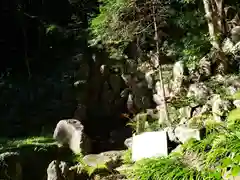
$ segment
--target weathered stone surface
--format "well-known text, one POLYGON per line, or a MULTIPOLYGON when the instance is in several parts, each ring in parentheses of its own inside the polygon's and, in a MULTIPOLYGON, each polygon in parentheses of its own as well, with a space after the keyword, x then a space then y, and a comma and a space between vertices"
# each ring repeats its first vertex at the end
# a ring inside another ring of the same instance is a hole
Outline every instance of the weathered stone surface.
POLYGON ((225 116, 229 111, 230 107, 230 105, 229 101, 228 101, 221 99, 220 95, 214 95, 211 101, 212 101, 212 110, 213 118, 214 120, 219 122, 221 121, 221 117, 225 116))
POLYGON ((226 88, 226 93, 230 95, 234 95, 237 91, 237 87, 236 89, 234 86, 230 86, 226 88))
POLYGON ((110 175, 102 178, 99 180, 127 180, 127 177, 125 175, 119 174, 113 174, 115 175, 110 175))
POLYGON ((47 169, 47 180, 74 180, 74 172, 69 170, 69 168, 66 162, 60 161, 60 162, 57 160, 53 160, 55 161, 52 161, 49 165, 47 169))
POLYGON ((180 120, 182 118, 188 118, 186 119, 191 118, 191 112, 192 108, 188 106, 184 107, 183 107, 179 109, 179 116, 180 120))
POLYGON ((223 175, 222 179, 223 177, 223 180, 240 180, 240 172, 237 176, 233 176, 232 177, 231 172, 227 172, 223 175))
POLYGON ((199 62, 199 68, 198 70, 201 76, 201 79, 204 79, 210 77, 211 73, 211 59, 208 57, 206 56, 202 58, 199 62))
POLYGON ((167 156, 168 154, 168 145, 167 132, 165 131, 160 131, 156 132, 145 132, 139 135, 133 136, 132 153, 132 159, 133 161, 137 161, 143 158, 149 158, 159 156, 167 156))
POLYGON ((233 104, 238 108, 240 108, 240 100, 234 100, 233 104))
POLYGON ((173 127, 167 127, 164 129, 167 133, 168 137, 170 141, 174 142, 178 142, 177 138, 174 131, 175 131, 175 128, 173 127))
POLYGON ((79 121, 75 119, 68 119, 64 120, 61 120, 57 125, 54 132, 53 138, 56 139, 60 146, 68 146, 73 152, 77 154, 82 152, 83 153, 89 152, 90 150, 90 141, 86 135, 84 134, 83 129, 84 128, 80 121, 79 121))
POLYGON ((210 91, 204 83, 193 83, 195 84, 191 84, 189 87, 189 88, 188 92, 187 97, 194 97, 200 99, 208 97, 208 96, 210 93, 210 91))
POLYGON ((240 26, 237 26, 233 28, 232 29, 230 33, 231 35, 231 39, 234 43, 238 43, 240 40, 240 26))
POLYGON ((234 45, 230 38, 226 38, 223 42, 222 48, 224 53, 225 51, 226 55, 228 53, 232 53, 232 52, 234 45))
POLYGON ((115 170, 121 174, 125 174, 133 169, 133 165, 131 164, 124 164, 121 166, 116 168, 115 170))
POLYGON ((180 92, 184 78, 184 63, 181 61, 179 61, 175 63, 173 67, 173 75, 172 88, 173 94, 176 94, 180 92))
POLYGON ((181 126, 177 126, 175 129, 175 135, 180 142, 184 143, 189 140, 189 139, 194 138, 198 140, 201 140, 201 130, 197 129, 193 129, 188 127, 184 125, 179 125, 181 126))
POLYGON ((154 82, 154 76, 153 78, 154 71, 152 70, 153 71, 146 72, 145 75, 145 79, 148 85, 148 88, 152 89, 153 87, 153 82, 154 84, 153 80, 154 82))
POLYGON ((121 166, 122 162, 122 157, 124 153, 124 151, 109 151, 98 154, 91 154, 84 156, 83 160, 88 166, 97 168, 97 167, 105 165, 103 166, 106 166, 110 170, 115 168, 119 166, 121 166))
POLYGON ((132 148, 132 144, 133 138, 131 137, 129 138, 128 138, 124 141, 124 145, 128 148, 132 148))
POLYGON ((0 154, 0 179, 7 180, 9 179, 14 180, 22 180, 22 167, 19 158, 19 154, 15 152, 8 152, 0 154))

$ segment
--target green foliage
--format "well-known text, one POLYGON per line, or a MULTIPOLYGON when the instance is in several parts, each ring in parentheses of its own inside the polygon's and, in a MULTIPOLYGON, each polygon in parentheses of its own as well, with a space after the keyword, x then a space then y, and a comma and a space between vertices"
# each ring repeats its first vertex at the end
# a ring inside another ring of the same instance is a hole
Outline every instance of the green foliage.
POLYGON ((204 16, 204 12, 199 7, 197 3, 196 5, 194 0, 183 0, 178 2, 176 6, 176 10, 174 7, 173 10, 174 12, 170 18, 168 23, 172 26, 179 29, 178 30, 179 35, 175 36, 176 30, 171 33, 169 37, 164 44, 163 49, 165 51, 173 51, 177 59, 184 61, 189 69, 196 69, 198 66, 198 62, 204 55, 208 53, 211 47, 208 37, 208 31, 206 21, 204 16))
POLYGON ((34 151, 46 150, 48 146, 56 145, 56 143, 54 139, 50 137, 28 137, 30 138, 22 139, 0 139, 0 152, 4 152, 8 150, 20 148, 27 147, 25 146, 31 147, 29 146, 34 147, 34 151))
POLYGON ((240 108, 237 108, 229 112, 229 114, 227 118, 228 128, 237 129, 240 127, 240 108))
POLYGON ((182 161, 181 157, 175 157, 159 158, 147 159, 140 161, 135 164, 133 172, 129 174, 129 178, 136 180, 140 179, 143 180, 171 180, 175 179, 188 180, 196 180, 194 179, 201 180, 210 179, 214 180, 221 179, 221 175, 220 174, 216 172, 198 171, 190 167, 187 167, 182 161))
POLYGON ((239 91, 235 93, 232 97, 233 100, 240 100, 240 91, 239 91))
POLYGON ((218 94, 219 94, 221 98, 226 99, 227 99, 227 94, 226 87, 222 85, 222 84, 217 81, 215 81, 211 79, 211 80, 206 81, 205 84, 207 87, 213 91, 213 93, 218 94))
POLYGON ((233 109, 229 114, 227 118, 227 122, 221 122, 221 123, 213 121, 210 116, 205 117, 206 136, 203 140, 199 141, 195 139, 190 139, 189 141, 182 145, 182 153, 173 153, 166 157, 146 159, 140 161, 135 164, 132 171, 129 175, 130 178, 135 179, 141 179, 146 180, 150 179, 154 180, 169 179, 196 179, 203 180, 207 179, 220 180, 226 172, 229 176, 237 176, 240 172, 240 140, 239 121, 240 109, 233 109), (199 166, 198 168, 188 163, 192 160, 186 159, 188 154, 196 154, 196 156, 199 166))
POLYGON ((47 34, 52 33, 58 29, 58 27, 57 26, 52 24, 53 25, 48 25, 46 28, 46 32, 47 34))
MULTIPOLYGON (((151 0, 146 0, 140 3, 134 0, 104 0, 100 1, 103 3, 100 7, 100 14, 95 18, 91 21, 91 25, 90 29, 93 36, 92 43, 93 44, 100 42, 107 47, 108 51, 111 53, 112 57, 117 58, 125 55, 124 51, 130 43, 136 41, 138 38, 139 42, 137 44, 139 49, 143 49, 149 46, 153 40, 154 34, 154 27, 152 21, 153 21, 152 17, 153 3, 151 0), (148 37, 148 42, 145 41, 148 37)), ((159 27, 163 26, 165 20, 168 14, 167 7, 162 1, 156 1, 155 8, 156 6, 157 20, 157 24, 159 27)))
POLYGON ((178 95, 178 96, 171 100, 173 101, 169 102, 171 103, 171 106, 175 107, 177 109, 188 106, 191 104, 195 104, 196 103, 200 105, 202 105, 206 102, 202 99, 197 99, 194 97, 187 97, 185 92, 178 95))
MULTIPOLYGON (((78 164, 74 166, 70 169, 73 170, 75 169, 77 173, 81 174, 82 172, 86 172, 88 175, 89 176, 93 175, 92 174, 97 172, 98 171, 110 172, 111 170, 106 166, 108 165, 103 164, 99 164, 96 166, 89 166, 83 159, 84 156, 81 154, 75 154, 73 160, 74 163, 76 163, 78 164)), ((94 159, 93 160, 94 162, 94 159)))
POLYGON ((126 151, 123 156, 122 159, 123 157, 123 163, 126 164, 131 164, 132 162, 132 151, 133 150, 130 149, 126 150, 126 151))

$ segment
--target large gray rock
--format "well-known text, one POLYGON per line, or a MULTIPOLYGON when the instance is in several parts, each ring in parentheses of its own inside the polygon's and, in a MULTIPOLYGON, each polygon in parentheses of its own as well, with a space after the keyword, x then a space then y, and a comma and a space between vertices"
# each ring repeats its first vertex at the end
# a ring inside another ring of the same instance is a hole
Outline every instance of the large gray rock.
POLYGON ((148 85, 148 88, 152 89, 153 88, 154 76, 154 71, 152 70, 153 71, 149 71, 145 73, 145 79, 148 85))
POLYGON ((224 173, 223 178, 222 176, 223 180, 240 180, 240 173, 239 171, 238 175, 234 176, 231 175, 231 171, 226 171, 228 172, 224 173))
POLYGON ((89 138, 83 133, 84 128, 80 121, 79 121, 75 119, 68 119, 59 121, 56 127, 53 136, 53 138, 56 139, 59 144, 59 146, 66 146, 70 148, 75 154, 84 153, 82 154, 89 152, 91 149, 91 144, 89 138))
POLYGON ((207 78, 210 76, 211 76, 211 59, 208 57, 206 56, 202 58, 199 62, 199 68, 198 70, 202 78, 202 79, 207 78))
POLYGON ((187 118, 187 119, 191 118, 191 114, 192 108, 188 106, 184 107, 183 107, 179 109, 179 116, 180 120, 182 118, 187 118))
POLYGON ((15 152, 6 152, 1 154, 0 155, 0 179, 7 180, 22 180, 22 167, 20 163, 19 154, 15 152))
POLYGON ((130 148, 128 149, 132 148, 132 144, 133 138, 131 137, 129 138, 128 138, 124 141, 124 145, 128 148, 130 148))
POLYGON ((132 151, 132 159, 133 161, 137 161, 142 159, 145 158, 149 158, 161 156, 167 156, 168 154, 168 143, 167 132, 165 131, 158 131, 156 132, 145 132, 139 135, 133 136, 132 151))
POLYGON ((227 54, 230 53, 232 53, 232 51, 234 47, 234 45, 230 38, 227 38, 223 41, 222 46, 223 52, 227 54))
POLYGON ((233 104, 237 107, 235 108, 240 108, 240 100, 234 100, 233 104))
POLYGON ((175 135, 180 142, 184 143, 192 138, 199 140, 201 140, 202 136, 200 135, 202 135, 201 130, 197 129, 193 129, 188 127, 184 125, 181 125, 175 128, 175 135))
POLYGON ((84 156, 83 161, 85 164, 91 167, 96 168, 100 167, 105 166, 107 169, 112 170, 122 165, 122 158, 124 154, 124 151, 108 151, 98 154, 91 154, 84 156))
POLYGON ((237 26, 233 28, 230 33, 231 33, 231 39, 234 43, 238 43, 240 40, 240 26, 237 26))
POLYGON ((49 165, 47 169, 47 180, 74 180, 74 172, 69 170, 69 168, 66 162, 55 160, 53 161, 49 164, 49 165))
POLYGON ((221 122, 221 117, 226 116, 229 111, 231 107, 230 103, 228 103, 230 102, 222 99, 221 99, 220 95, 214 95, 211 101, 212 101, 212 109, 213 119, 218 122, 221 122))
POLYGON ((173 94, 176 94, 180 92, 184 78, 184 69, 185 69, 183 61, 179 61, 175 63, 173 67, 173 77, 172 88, 173 94))
POLYGON ((167 133, 168 137, 171 142, 179 142, 175 134, 175 128, 173 127, 167 127, 164 129, 167 133))
POLYGON ((198 99, 202 99, 208 97, 208 96, 210 93, 211 92, 209 88, 208 90, 208 87, 203 83, 193 83, 195 84, 191 84, 189 87, 188 94, 187 92, 187 97, 194 97, 198 99))

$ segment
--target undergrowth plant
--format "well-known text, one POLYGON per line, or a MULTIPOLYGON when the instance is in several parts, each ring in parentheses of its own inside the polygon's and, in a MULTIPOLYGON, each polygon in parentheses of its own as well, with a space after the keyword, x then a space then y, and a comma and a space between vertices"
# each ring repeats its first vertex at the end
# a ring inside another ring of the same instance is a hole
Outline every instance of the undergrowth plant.
POLYGON ((237 176, 240 172, 240 109, 237 108, 231 111, 228 116, 225 122, 216 122, 209 118, 205 123, 206 133, 206 137, 200 141, 195 139, 190 139, 189 141, 182 145, 182 149, 181 153, 171 153, 168 157, 164 157, 145 159, 135 163, 133 170, 129 173, 129 177, 134 180, 139 180, 137 179, 146 180, 185 180, 219 180, 223 178, 226 174, 229 176, 237 176), (190 153, 196 154, 200 165, 200 169, 195 168, 190 165, 186 163, 186 154, 192 154, 190 153))
POLYGON ((218 172, 198 171, 195 169, 187 166, 182 163, 181 157, 175 156, 170 156, 172 157, 163 158, 145 159, 136 163, 133 172, 128 175, 132 179, 137 180, 141 179, 142 180, 181 180, 204 180, 208 179, 211 180, 216 180, 221 179, 221 175, 218 172))

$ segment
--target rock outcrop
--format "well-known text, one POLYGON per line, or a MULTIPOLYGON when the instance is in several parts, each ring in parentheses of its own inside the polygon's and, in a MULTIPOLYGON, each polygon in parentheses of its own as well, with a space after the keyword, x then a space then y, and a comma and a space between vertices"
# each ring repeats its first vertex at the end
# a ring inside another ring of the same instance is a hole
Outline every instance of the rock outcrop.
POLYGON ((90 141, 84 132, 84 128, 80 121, 79 121, 75 119, 69 119, 65 120, 62 120, 57 124, 55 129, 54 131, 53 138, 56 139, 60 146, 66 146, 70 148, 75 154, 84 153, 91 151, 91 143, 90 141))

